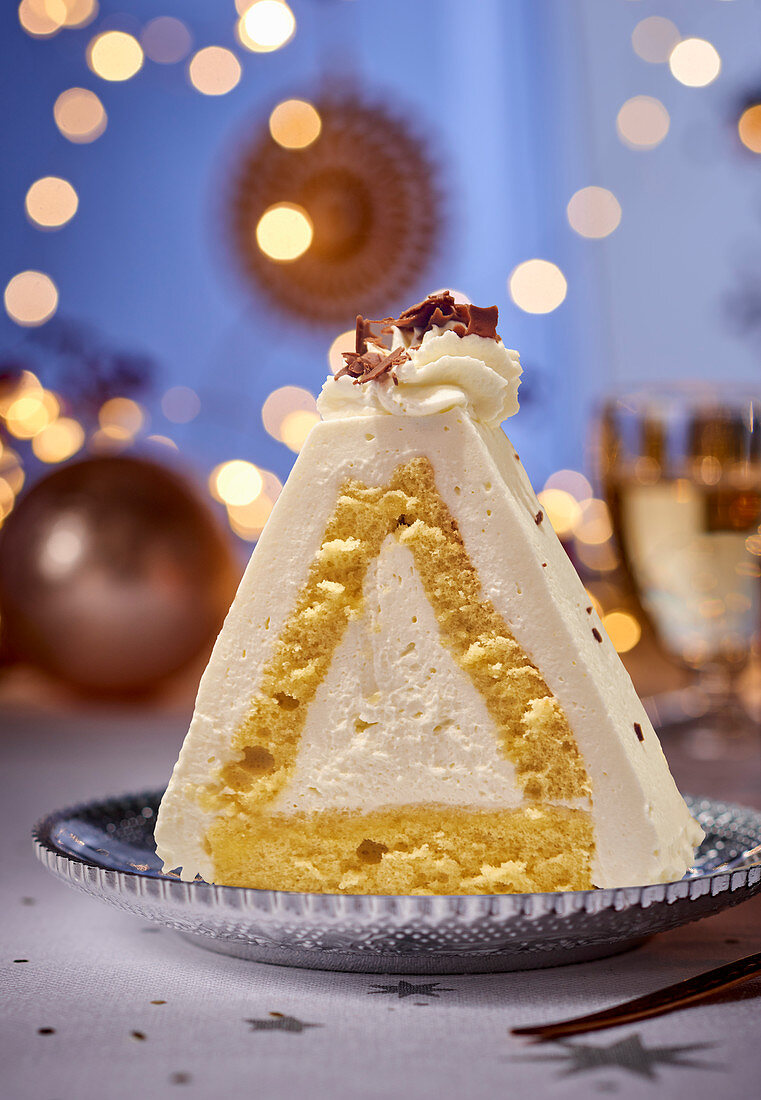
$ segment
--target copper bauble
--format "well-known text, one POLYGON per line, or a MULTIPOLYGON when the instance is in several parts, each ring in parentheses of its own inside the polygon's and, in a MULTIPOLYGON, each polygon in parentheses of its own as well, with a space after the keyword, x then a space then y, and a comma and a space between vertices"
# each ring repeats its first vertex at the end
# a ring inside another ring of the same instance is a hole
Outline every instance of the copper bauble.
POLYGON ((178 474, 144 459, 120 456, 92 458, 55 470, 29 490, 9 517, 0 537, 0 615, 5 650, 18 659, 28 661, 81 689, 125 695, 154 688, 207 649, 220 626, 233 592, 237 573, 229 544, 207 506, 178 474))

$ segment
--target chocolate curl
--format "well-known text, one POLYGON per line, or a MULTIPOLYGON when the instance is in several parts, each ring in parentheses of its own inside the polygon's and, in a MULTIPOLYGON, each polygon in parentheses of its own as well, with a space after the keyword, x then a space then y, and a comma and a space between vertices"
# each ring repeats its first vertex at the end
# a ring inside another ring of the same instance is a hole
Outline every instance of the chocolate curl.
POLYGON ((359 355, 364 355, 368 350, 368 340, 372 341, 374 344, 385 347, 381 337, 374 334, 372 330, 372 326, 381 322, 375 322, 357 314, 356 321, 355 352, 359 355))
POLYGON ((336 380, 346 375, 352 377, 355 385, 379 379, 386 374, 390 374, 394 383, 398 384, 394 368, 402 364, 409 357, 403 348, 399 347, 385 355, 379 352, 367 351, 361 354, 354 352, 344 352, 345 366, 334 376, 336 380))
POLYGON ((497 340, 498 306, 480 307, 471 304, 457 303, 450 292, 445 291, 431 296, 402 312, 399 318, 390 324, 402 330, 420 330, 425 331, 454 322, 452 330, 459 336, 476 335, 497 340))
POLYGON ((376 336, 372 330, 372 325, 384 325, 382 332, 390 332, 392 327, 413 332, 424 333, 434 328, 452 324, 452 331, 459 337, 474 335, 497 340, 498 306, 482 307, 456 302, 449 291, 432 295, 403 311, 399 318, 386 318, 381 321, 371 321, 358 314, 356 320, 355 351, 342 353, 346 364, 333 376, 336 380, 348 375, 358 384, 376 380, 390 374, 394 384, 399 384, 394 369, 409 358, 405 349, 400 347, 389 353, 380 336, 376 336), (368 341, 385 352, 370 350, 368 341))
POLYGON ((468 306, 469 317, 466 335, 474 334, 483 337, 498 340, 496 328, 498 321, 498 309, 496 305, 489 307, 480 307, 473 305, 468 306))
POLYGON ((450 321, 468 322, 467 306, 456 303, 450 292, 445 291, 438 294, 431 295, 421 302, 403 311, 397 320, 390 322, 396 327, 402 330, 421 329, 425 331, 435 326, 441 326, 450 321))

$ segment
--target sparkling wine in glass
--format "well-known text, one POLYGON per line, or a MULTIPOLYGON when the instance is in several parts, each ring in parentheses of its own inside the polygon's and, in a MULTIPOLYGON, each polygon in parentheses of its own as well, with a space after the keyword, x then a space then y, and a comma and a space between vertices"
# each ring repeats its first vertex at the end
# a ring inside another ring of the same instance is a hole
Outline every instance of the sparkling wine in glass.
POLYGON ((739 703, 736 681, 758 644, 761 628, 761 423, 761 392, 756 395, 731 387, 709 387, 694 383, 681 387, 655 388, 607 399, 601 418, 599 469, 626 568, 641 605, 664 649, 682 665, 695 672, 706 707, 702 725, 721 738, 755 735, 759 731, 739 703))

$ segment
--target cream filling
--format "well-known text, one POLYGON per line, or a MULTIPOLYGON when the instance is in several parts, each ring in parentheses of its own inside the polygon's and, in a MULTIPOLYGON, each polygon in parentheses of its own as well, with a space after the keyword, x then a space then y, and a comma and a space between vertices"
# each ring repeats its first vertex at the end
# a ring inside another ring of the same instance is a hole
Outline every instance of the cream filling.
POLYGON ((409 550, 389 535, 365 579, 363 615, 349 626, 333 658, 330 669, 310 707, 293 776, 268 809, 285 813, 343 809, 370 811, 383 807, 429 803, 475 809, 514 808, 524 802, 512 762, 500 751, 497 730, 484 701, 442 643, 439 627, 409 550))

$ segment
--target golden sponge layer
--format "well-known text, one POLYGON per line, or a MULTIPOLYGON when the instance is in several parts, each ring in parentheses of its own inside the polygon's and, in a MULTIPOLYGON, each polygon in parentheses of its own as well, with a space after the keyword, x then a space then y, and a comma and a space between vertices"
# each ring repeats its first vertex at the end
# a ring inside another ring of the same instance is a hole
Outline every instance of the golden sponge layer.
POLYGON ((235 815, 217 820, 209 833, 208 842, 220 882, 237 886, 307 892, 384 894, 492 894, 514 892, 540 892, 591 889, 590 856, 593 846, 591 818, 587 812, 556 807, 530 807, 512 811, 467 811, 442 807, 413 805, 363 814, 339 811, 289 816, 279 814, 235 815))
MULTIPOLYGON (((257 885, 292 889, 419 892, 429 872, 446 880, 446 892, 486 892, 483 867, 506 867, 513 859, 506 837, 518 842, 523 832, 498 823, 511 815, 461 815, 476 828, 473 852, 461 867, 457 856, 462 836, 459 812, 438 810, 436 818, 410 816, 408 835, 399 816, 387 855, 375 869, 352 854, 364 837, 357 838, 350 817, 330 819, 346 841, 337 854, 327 842, 313 847, 316 834, 308 822, 278 816, 278 829, 265 827, 262 812, 288 781, 296 759, 307 712, 350 621, 362 614, 364 577, 389 534, 408 547, 437 620, 442 642, 482 696, 495 725, 501 750, 515 765, 517 779, 527 799, 535 801, 589 799, 591 791, 584 764, 564 713, 542 677, 483 591, 454 518, 436 488, 432 465, 421 456, 397 468, 387 486, 371 488, 355 480, 344 484, 305 582, 256 687, 249 714, 232 741, 236 755, 198 795, 203 807, 220 815, 208 838, 214 853, 216 882, 237 883, 237 868, 255 858, 257 885), (416 829, 425 819, 441 823, 435 845, 420 855, 410 854, 434 842, 416 829), (485 833, 486 823, 495 834, 493 863, 485 833), (317 861, 311 871, 293 869, 317 861), (452 829, 448 842, 442 834, 452 829)), ((546 872, 500 871, 492 890, 566 888, 536 884, 553 879, 546 872)), ((559 823, 577 820, 545 808, 559 823)), ((562 861, 560 847, 547 859, 562 861)))

